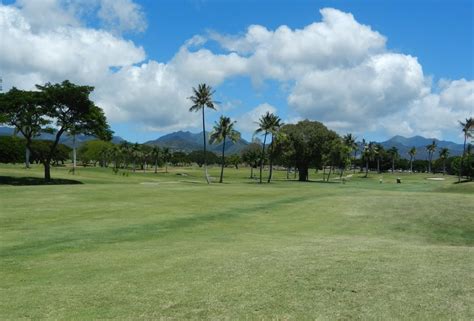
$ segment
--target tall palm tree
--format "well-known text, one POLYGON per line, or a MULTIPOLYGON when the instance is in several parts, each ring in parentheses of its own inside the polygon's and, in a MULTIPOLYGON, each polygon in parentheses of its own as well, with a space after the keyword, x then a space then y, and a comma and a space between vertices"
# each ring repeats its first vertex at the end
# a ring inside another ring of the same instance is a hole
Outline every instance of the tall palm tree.
POLYGON ((164 146, 162 154, 163 160, 165 164, 165 173, 168 173, 168 162, 170 161, 171 157, 171 153, 169 148, 164 146))
POLYGON ((409 151, 408 153, 410 157, 410 170, 412 174, 413 172, 413 161, 415 157, 417 152, 416 147, 413 146, 409 151))
POLYGON ((377 162, 377 172, 380 173, 381 173, 380 165, 380 161, 381 161, 384 155, 384 151, 385 153, 383 146, 380 144, 376 144, 375 146, 375 150, 377 162))
POLYGON ((439 152, 439 156, 443 161, 443 175, 447 174, 446 173, 446 160, 449 156, 449 152, 450 153, 448 148, 442 148, 439 152))
POLYGON ((368 176, 369 161, 374 159, 374 158, 376 154, 376 147, 374 142, 366 143, 365 139, 363 139, 364 148, 363 153, 363 158, 365 159, 366 163, 366 169, 365 178, 369 177, 368 176))
POLYGON ((275 115, 274 114, 267 111, 265 115, 261 116, 258 122, 259 127, 258 128, 255 132, 257 134, 263 133, 264 135, 264 139, 262 145, 262 151, 260 165, 260 176, 259 181, 261 185, 262 182, 262 177, 263 167, 265 156, 265 151, 266 141, 267 135, 273 131, 274 129, 275 123, 275 119, 279 117, 275 115))
POLYGON ((151 152, 151 155, 154 162, 154 172, 156 175, 158 166, 158 162, 160 155, 160 150, 158 146, 154 146, 151 152))
POLYGON ((355 162, 357 154, 358 146, 357 142, 356 141, 357 137, 353 135, 350 132, 343 137, 344 144, 348 147, 354 152, 353 162, 354 174, 355 172, 355 162))
POLYGON ((208 184, 210 183, 207 169, 206 148, 206 142, 205 117, 205 107, 215 110, 216 103, 212 97, 215 92, 211 87, 203 83, 204 84, 199 84, 197 89, 193 87, 193 96, 189 97, 193 104, 188 111, 193 112, 197 112, 202 111, 203 138, 204 161, 205 177, 208 184))
POLYGON ((472 136, 472 134, 471 130, 474 129, 474 118, 470 117, 463 122, 459 121, 460 126, 461 125, 464 136, 463 155, 462 153, 460 168, 458 176, 458 182, 460 182, 462 177, 463 167, 464 157, 466 153, 466 144, 467 138, 472 136))
POLYGON ((282 140, 284 135, 279 131, 283 124, 281 120, 277 115, 271 114, 271 121, 272 127, 270 128, 271 140, 269 155, 269 174, 268 178, 267 183, 270 183, 272 178, 273 168, 273 163, 275 144, 276 146, 277 142, 282 140))
POLYGON ((432 171, 432 167, 431 169, 433 155, 436 149, 437 145, 435 140, 433 140, 432 143, 426 146, 426 150, 428 151, 428 155, 429 165, 428 172, 431 173, 432 171))
POLYGON ((222 158, 221 171, 219 183, 223 183, 223 175, 225 164, 225 149, 226 139, 228 138, 234 143, 240 139, 240 133, 234 129, 235 120, 233 123, 229 117, 221 116, 219 120, 215 123, 213 131, 210 136, 210 142, 211 144, 215 142, 219 143, 222 142, 222 158))
POLYGON ((392 147, 388 150, 388 154, 390 155, 392 162, 392 174, 395 170, 395 160, 398 159, 399 155, 398 150, 396 147, 392 147))

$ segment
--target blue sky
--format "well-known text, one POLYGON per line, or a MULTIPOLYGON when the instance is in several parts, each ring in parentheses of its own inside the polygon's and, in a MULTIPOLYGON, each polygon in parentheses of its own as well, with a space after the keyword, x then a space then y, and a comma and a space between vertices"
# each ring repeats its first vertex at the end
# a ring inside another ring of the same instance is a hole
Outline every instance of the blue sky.
POLYGON ((116 134, 130 141, 144 142, 175 130, 199 131, 199 115, 188 114, 186 98, 192 86, 202 81, 209 83, 216 89, 215 99, 222 103, 218 111, 208 113, 207 128, 223 113, 235 119, 245 138, 250 139, 256 118, 266 110, 275 111, 286 123, 308 118, 321 121, 340 133, 354 132, 360 138, 384 140, 396 134, 408 136, 419 135, 461 141, 455 121, 472 116, 474 101, 474 43, 473 1, 443 1, 224 1, 188 0, 177 1, 87 0, 68 1, 56 0, 3 1, 5 33, 2 37, 5 41, 0 66, 5 86, 32 87, 34 82, 70 80, 94 85, 96 89, 95 100, 105 111, 116 134), (25 39, 19 49, 12 44, 20 42, 25 39), (25 63, 33 53, 32 62, 25 63))

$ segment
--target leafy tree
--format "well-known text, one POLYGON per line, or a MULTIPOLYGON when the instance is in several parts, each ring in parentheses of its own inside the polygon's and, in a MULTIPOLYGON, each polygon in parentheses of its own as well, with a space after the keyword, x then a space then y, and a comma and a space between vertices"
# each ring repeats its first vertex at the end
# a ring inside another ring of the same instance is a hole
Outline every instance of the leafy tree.
POLYGON ((92 135, 104 140, 111 140, 112 133, 102 110, 93 103, 89 98, 89 96, 93 90, 93 87, 76 85, 66 80, 59 84, 52 84, 48 83, 43 86, 36 85, 43 95, 46 111, 45 116, 52 120, 57 130, 55 133, 55 138, 50 148, 49 152, 43 160, 45 180, 51 180, 50 169, 50 164, 60 139, 63 133, 69 131, 74 130, 83 134, 92 135))
POLYGON ((474 127, 474 118, 470 117, 463 122, 459 121, 459 123, 461 126, 464 138, 463 151, 463 153, 461 157, 459 173, 458 177, 458 181, 460 182, 463 175, 463 168, 464 162, 463 160, 466 153, 466 146, 467 138, 472 136, 472 132, 471 131, 474 127))
POLYGON ((57 144, 53 154, 51 154, 52 144, 53 146, 54 142, 47 140, 34 140, 31 145, 32 148, 31 153, 31 159, 34 161, 39 162, 43 164, 49 159, 50 162, 57 165, 59 162, 64 163, 69 157, 70 151, 71 153, 71 148, 63 144, 57 144))
POLYGON ((408 153, 410 157, 410 172, 413 173, 413 162, 415 158, 417 151, 416 147, 413 146, 409 151, 408 153))
POLYGON ((227 163, 234 166, 237 169, 239 169, 239 165, 241 164, 242 160, 240 156, 236 154, 234 154, 227 157, 227 159, 226 163, 227 163))
POLYGON ((254 178, 254 175, 253 170, 259 166, 261 159, 261 149, 260 144, 256 143, 251 143, 243 149, 241 153, 242 157, 242 159, 250 168, 251 169, 250 178, 254 178))
POLYGON ((208 151, 207 150, 205 156, 203 150, 195 150, 197 151, 193 151, 186 156, 188 160, 188 161, 196 163, 199 167, 202 167, 206 161, 209 164, 214 164, 218 162, 218 158, 216 154, 212 152, 208 151))
POLYGON ((448 158, 449 154, 450 153, 448 148, 442 148, 439 152, 439 156, 441 160, 442 158, 443 164, 443 175, 447 174, 446 173, 446 159, 448 158))
MULTIPOLYGON (((345 144, 344 140, 336 139, 331 141, 329 146, 329 150, 324 156, 326 163, 328 163, 330 167, 329 172, 325 181, 329 182, 331 172, 333 172, 335 167, 338 167, 340 170, 340 177, 341 179, 345 169, 350 163, 351 152, 352 152, 351 148, 345 144)), ((324 174, 323 179, 324 181, 324 174)))
POLYGON ((428 172, 431 173, 432 171, 432 161, 433 155, 436 149, 437 145, 435 140, 433 140, 432 143, 426 146, 426 150, 428 151, 428 158, 429 164, 428 162, 429 167, 428 168, 428 172))
POLYGON ((332 141, 340 138, 335 132, 327 129, 321 122, 305 120, 297 123, 284 125, 280 130, 287 136, 287 145, 292 152, 293 153, 292 158, 296 160, 296 165, 298 169, 299 181, 308 181, 309 167, 312 166, 320 168, 322 164, 322 156, 328 151, 332 141))
POLYGON ((226 139, 230 139, 234 143, 240 139, 240 133, 234 129, 234 124, 229 117, 221 116, 218 122, 215 123, 213 131, 210 136, 210 140, 211 144, 216 143, 214 142, 221 143, 222 141, 222 160, 220 178, 219 183, 223 183, 223 175, 225 164, 225 149, 226 139))
POLYGON ((20 163, 24 161, 24 156, 25 156, 24 152, 26 141, 27 140, 12 136, 0 136, 0 163, 20 163))
MULTIPOLYGON (((214 102, 212 97, 215 92, 211 87, 205 84, 199 84, 197 89, 193 87, 193 91, 194 95, 188 98, 194 103, 190 108, 189 111, 193 112, 197 112, 202 111, 203 136, 203 145, 204 157, 206 156, 206 142, 205 117, 205 107, 215 110, 215 106, 216 102, 214 102)), ((207 161, 205 157, 204 160, 205 178, 209 185, 210 182, 207 170, 207 161)))
POLYGON ((396 147, 392 147, 387 151, 390 156, 390 157, 392 164, 392 174, 395 170, 395 162, 399 157, 398 149, 396 147))
POLYGON ((25 165, 28 169, 30 166, 30 161, 32 139, 38 136, 45 131, 51 131, 51 129, 44 127, 51 123, 44 105, 44 96, 41 92, 33 91, 24 91, 13 88, 6 93, 2 94, 0 92, 0 112, 3 116, 0 122, 14 127, 16 133, 19 132, 26 139, 25 150, 25 165))
POLYGON ((107 152, 113 148, 113 144, 109 142, 98 140, 93 140, 82 143, 78 150, 78 154, 79 158, 84 166, 85 166, 92 162, 95 167, 98 162, 103 166, 105 166, 107 152))

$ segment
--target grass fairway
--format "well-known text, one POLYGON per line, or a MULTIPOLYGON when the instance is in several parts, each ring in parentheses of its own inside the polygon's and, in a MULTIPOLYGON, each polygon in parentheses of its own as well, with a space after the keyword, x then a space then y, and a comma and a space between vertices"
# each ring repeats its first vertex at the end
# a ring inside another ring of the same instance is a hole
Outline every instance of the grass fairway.
MULTIPOLYGON (((54 178, 74 179, 84 183, 75 185, 26 186, 0 185, 0 319, 176 319, 411 319, 474 319, 474 183, 452 184, 456 179, 448 176, 444 181, 427 180, 428 175, 401 175, 403 184, 395 184, 395 176, 383 174, 384 184, 379 184, 379 175, 373 173, 369 179, 361 179, 357 173, 346 184, 313 182, 303 183, 284 180, 284 173, 277 173, 277 180, 269 185, 260 185, 248 179, 249 169, 226 169, 225 183, 206 185, 199 169, 173 169, 169 174, 137 173, 127 176, 114 175, 110 169, 80 169, 75 177, 63 169, 53 169, 54 178)), ((1 165, 0 176, 41 176, 41 168, 26 170, 13 166, 1 165)), ((219 168, 212 168, 211 174, 217 178, 219 168)))

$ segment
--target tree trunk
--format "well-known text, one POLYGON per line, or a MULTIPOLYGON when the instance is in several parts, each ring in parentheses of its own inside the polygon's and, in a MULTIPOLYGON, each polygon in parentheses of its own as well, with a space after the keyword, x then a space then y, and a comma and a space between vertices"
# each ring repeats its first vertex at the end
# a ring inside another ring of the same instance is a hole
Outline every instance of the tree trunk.
POLYGON ((392 160, 392 173, 394 173, 395 169, 395 165, 394 162, 395 164, 395 160, 393 157, 392 160))
POLYGON ((461 161, 460 166, 458 177, 458 182, 460 182, 462 177, 463 166, 463 162, 466 149, 466 143, 467 135, 465 132, 464 138, 463 153, 461 157, 461 161))
POLYGON ((380 173, 380 158, 377 158, 377 172, 380 173))
POLYGON ((168 163, 166 160, 165 165, 165 173, 168 173, 168 163))
POLYGON ((413 156, 411 156, 410 159, 410 172, 413 173, 413 156))
POLYGON ((73 138, 73 168, 72 172, 74 176, 75 175, 76 167, 76 136, 74 133, 73 138))
POLYGON ((446 173, 446 160, 444 157, 443 162, 443 175, 447 174, 446 173))
POLYGON ((289 178, 290 168, 288 165, 287 169, 287 173, 286 178, 288 181, 289 178))
POLYGON ((223 183, 223 176, 225 161, 225 136, 223 140, 222 155, 222 159, 221 170, 219 183, 223 183))
POLYGON ((329 171, 328 176, 326 181, 329 182, 330 176, 333 168, 332 164, 329 169, 329 171))
POLYGON ((268 178, 267 183, 270 183, 272 178, 273 162, 273 156, 272 158, 273 150, 273 143, 274 138, 272 133, 272 141, 270 147, 271 150, 269 154, 269 174, 268 178))
POLYGON ((154 167, 154 171, 156 175, 157 172, 158 162, 156 158, 155 160, 154 167))
POLYGON ((253 179, 254 178, 253 169, 254 169, 252 165, 251 167, 251 169, 250 178, 253 179))
POLYGON ((353 174, 355 174, 356 170, 356 165, 355 167, 356 163, 355 165, 356 160, 357 150, 355 150, 354 153, 354 159, 353 170, 353 174))
POLYGON ((431 173, 431 162, 432 156, 431 158, 431 153, 430 152, 428 156, 429 156, 428 172, 429 173, 431 173))
POLYGON ((51 180, 50 167, 50 160, 46 160, 43 165, 44 165, 44 176, 46 182, 47 180, 47 182, 51 180))
POLYGON ((265 147, 267 134, 268 134, 266 130, 264 136, 264 141, 262 147, 262 152, 260 166, 260 175, 259 182, 261 185, 262 181, 262 177, 263 167, 265 155, 265 147))
POLYGON ((306 167, 302 168, 298 168, 299 180, 300 181, 307 181, 308 179, 308 168, 306 167))
POLYGON ((25 166, 26 168, 30 168, 30 149, 28 145, 25 150, 25 166))
POLYGON ((323 183, 326 179, 326 167, 327 166, 323 165, 323 183))
POLYGON ((208 177, 207 162, 206 143, 206 139, 205 120, 205 106, 202 106, 202 114, 203 132, 203 140, 204 158, 205 177, 207 184, 210 184, 209 175, 208 177))
POLYGON ((368 176, 368 172, 369 162, 367 158, 366 163, 366 169, 365 178, 369 177, 368 176))

